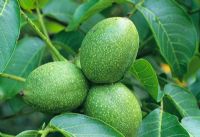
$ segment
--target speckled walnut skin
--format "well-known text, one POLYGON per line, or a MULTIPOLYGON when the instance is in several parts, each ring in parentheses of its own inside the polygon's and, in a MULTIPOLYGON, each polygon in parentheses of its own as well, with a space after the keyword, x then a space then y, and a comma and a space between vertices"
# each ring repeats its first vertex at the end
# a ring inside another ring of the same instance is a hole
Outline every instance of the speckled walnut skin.
POLYGON ((142 113, 138 102, 136 98, 132 92, 124 85, 120 83, 115 83, 117 84, 98 86, 94 86, 96 87, 91 88, 88 95, 84 106, 85 114, 99 119, 109 124, 120 131, 127 137, 135 137, 137 133, 139 127, 142 120, 142 113))
POLYGON ((34 108, 39 111, 50 113, 58 113, 75 109, 76 108, 81 105, 81 104, 84 100, 87 94, 88 88, 86 80, 80 69, 73 64, 68 62, 52 62, 41 66, 34 70, 28 77, 25 84, 24 95, 23 97, 25 101, 26 102, 34 108))
POLYGON ((138 51, 139 43, 139 36, 135 26, 129 19, 120 17, 114 17, 112 18, 108 18, 98 23, 88 32, 83 41, 80 50, 80 59, 81 67, 84 73, 88 79, 96 83, 110 83, 115 82, 121 79, 126 71, 127 71, 135 59, 138 51))

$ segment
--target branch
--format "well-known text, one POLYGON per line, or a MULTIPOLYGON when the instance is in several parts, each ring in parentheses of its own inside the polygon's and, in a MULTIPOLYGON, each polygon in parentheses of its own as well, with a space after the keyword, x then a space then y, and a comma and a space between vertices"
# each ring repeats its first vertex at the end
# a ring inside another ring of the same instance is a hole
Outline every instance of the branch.
POLYGON ((25 82, 26 80, 26 79, 15 75, 4 73, 0 73, 0 77, 11 79, 17 81, 21 82, 25 82))
POLYGON ((44 130, 37 131, 39 132, 40 135, 41 133, 41 137, 48 137, 46 136, 50 133, 56 132, 57 130, 47 126, 44 130))
POLYGON ((59 52, 53 45, 49 39, 48 38, 48 37, 43 34, 39 29, 32 21, 22 10, 20 10, 21 14, 26 20, 29 24, 35 31, 46 43, 53 56, 55 56, 57 60, 62 61, 67 61, 59 52))
POLYGON ((43 32, 48 39, 49 39, 49 36, 46 28, 44 24, 43 16, 42 16, 39 8, 37 6, 36 10, 39 20, 40 23, 42 28, 43 32))

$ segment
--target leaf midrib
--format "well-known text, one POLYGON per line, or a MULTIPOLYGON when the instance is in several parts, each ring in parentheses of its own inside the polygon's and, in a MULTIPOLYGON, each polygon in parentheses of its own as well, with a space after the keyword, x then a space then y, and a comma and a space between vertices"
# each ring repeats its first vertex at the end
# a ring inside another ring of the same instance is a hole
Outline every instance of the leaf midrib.
POLYGON ((160 118, 158 132, 158 137, 161 137, 161 131, 162 133, 161 129, 162 131, 162 125, 163 115, 163 111, 164 110, 160 109, 160 116, 159 114, 160 118))
MULTIPOLYGON (((40 53, 41 51, 44 47, 41 47, 41 48, 37 50, 38 51, 34 53, 36 54, 32 54, 34 55, 30 58, 29 59, 26 63, 26 65, 24 65, 24 66, 20 73, 16 75, 20 76, 24 76, 22 75, 26 72, 25 71, 28 67, 31 62, 32 59, 33 61, 33 57, 34 58, 38 55, 39 51, 40 53)), ((8 65, 10 64, 10 62, 9 60, 8 64, 5 68, 5 71, 8 65)), ((15 87, 16 83, 13 85, 11 86, 15 87)), ((35 44, 38 44, 36 41, 35 44)), ((12 59, 13 56, 12 56, 10 60, 12 59)))
POLYGON ((2 10, 0 12, 0 16, 2 16, 3 12, 4 11, 6 6, 8 2, 8 0, 6 0, 4 3, 2 10))
POLYGON ((184 110, 180 108, 183 108, 177 103, 176 102, 171 95, 166 93, 167 98, 172 101, 173 105, 174 103, 175 108, 177 108, 177 109, 181 115, 182 116, 186 116, 184 115, 188 113, 184 110))
MULTIPOLYGON (((163 31, 167 38, 170 46, 172 50, 172 52, 175 54, 173 54, 175 57, 175 63, 179 64, 177 58, 176 54, 175 53, 175 49, 174 51, 173 44, 172 45, 171 40, 167 34, 167 32, 161 22, 158 16, 155 15, 157 14, 155 14, 150 10, 149 9, 144 7, 140 5, 138 5, 139 8, 137 9, 140 9, 140 7, 145 9, 145 10, 149 11, 149 13, 153 15, 156 19, 159 24, 163 30, 163 31)), ((147 21, 151 29, 154 33, 153 34, 158 44, 159 42, 157 41, 159 41, 155 35, 155 33, 154 29, 153 29, 148 21, 147 19, 147 21)), ((180 71, 181 70, 179 65, 176 66, 178 66, 178 70, 180 71)), ((145 18, 147 17, 142 13, 144 12, 141 12, 145 18)), ((167 60, 169 59, 165 57, 165 59, 168 61, 166 62, 170 62, 167 60)), ((168 64, 173 68, 170 63, 168 64)), ((162 52, 161 49, 160 51, 162 52)), ((159 47, 160 49, 160 46, 159 47)))
MULTIPOLYGON (((19 36, 20 30, 20 23, 18 23, 18 29, 19 27, 17 34, 16 41, 15 39, 15 44, 11 53, 7 61, 2 69, 2 72, 4 72, 10 61, 13 56, 14 52, 15 52, 17 40, 19 36)), ((6 0, 2 9, 0 12, 0 18, 3 14, 4 9, 5 10, 7 3, 8 5, 8 0, 6 0)), ((14 1, 14 5, 18 5, 18 9, 19 7, 18 2, 16 1, 14 1)), ((9 47, 9 44, 7 42, 7 38, 5 37, 6 42, 9 47)), ((3 31, 1 31, 3 35, 5 35, 3 31)), ((19 19, 20 21, 20 18, 19 19)))

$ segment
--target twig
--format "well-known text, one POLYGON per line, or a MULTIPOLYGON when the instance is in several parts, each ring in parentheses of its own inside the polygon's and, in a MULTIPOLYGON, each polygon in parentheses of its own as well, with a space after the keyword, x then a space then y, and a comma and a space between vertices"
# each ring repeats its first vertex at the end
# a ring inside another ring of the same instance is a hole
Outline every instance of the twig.
POLYGON ((40 22, 43 32, 48 39, 49 39, 49 36, 46 28, 44 24, 43 16, 42 16, 39 8, 38 7, 37 5, 36 11, 39 19, 39 23, 40 22))
POLYGON ((21 82, 25 82, 26 80, 26 79, 15 75, 4 73, 0 73, 0 77, 6 78, 14 80, 21 82))
MULTIPOLYGON (((37 6, 36 10, 39 20, 39 22, 42 28, 44 34, 51 43, 53 45, 50 39, 46 28, 44 23, 43 16, 42 16, 39 8, 38 7, 38 0, 37 2, 37 6)), ((54 61, 57 60, 59 60, 54 56, 56 55, 52 54, 53 56, 52 57, 54 61)), ((55 47, 55 46, 54 45, 54 47, 55 47)), ((51 51, 50 50, 50 52, 51 52, 51 51)))
POLYGON ((29 24, 41 38, 46 42, 48 47, 53 55, 55 56, 57 60, 62 61, 67 61, 59 52, 53 45, 49 39, 48 40, 47 36, 44 35, 39 29, 32 21, 22 10, 20 10, 21 14, 26 20, 29 24))
POLYGON ((40 130, 38 131, 40 135, 41 133, 41 137, 47 137, 48 134, 54 132, 58 131, 57 130, 49 127, 48 126, 43 130, 40 130))

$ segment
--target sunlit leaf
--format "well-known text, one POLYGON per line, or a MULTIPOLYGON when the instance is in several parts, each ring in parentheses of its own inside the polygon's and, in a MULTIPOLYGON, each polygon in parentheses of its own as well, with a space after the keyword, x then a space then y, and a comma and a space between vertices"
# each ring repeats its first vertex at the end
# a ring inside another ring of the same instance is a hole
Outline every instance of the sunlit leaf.
POLYGON ((176 85, 171 84, 167 84, 169 85, 166 85, 164 89, 165 95, 169 100, 175 107, 182 117, 189 116, 200 116, 200 111, 198 107, 197 102, 194 96, 183 88, 180 87, 176 85))
POLYGON ((149 62, 147 60, 143 59, 139 59, 135 61, 132 65, 129 71, 132 74, 138 79, 149 93, 156 101, 160 101, 161 97, 162 99, 163 93, 159 88, 158 78, 157 80, 157 78, 156 73, 149 62))
POLYGON ((171 137, 169 136, 178 137, 189 137, 189 135, 186 130, 182 127, 178 120, 176 116, 170 114, 165 112, 159 108, 153 111, 143 119, 138 135, 138 137, 171 137))
POLYGON ((185 73, 187 70, 187 66, 189 62, 193 56, 195 52, 197 44, 197 33, 194 25, 189 17, 183 9, 179 7, 177 3, 173 0, 146 0, 143 5, 138 5, 137 7, 138 9, 143 15, 147 21, 153 33, 155 39, 162 55, 169 64, 173 71, 175 75, 182 78, 185 73))
POLYGON ((186 130, 193 136, 191 137, 199 137, 200 135, 200 129, 199 131, 200 127, 200 117, 184 117, 181 121, 181 123, 186 130))
POLYGON ((85 21, 92 16, 96 14, 95 13, 99 12, 106 8, 111 6, 114 3, 124 3, 130 0, 88 0, 88 1, 79 6, 76 10, 73 16, 72 20, 68 26, 67 29, 67 31, 71 31, 77 29, 79 25, 85 21))
POLYGON ((65 135, 72 136, 81 137, 85 136, 90 137, 94 136, 96 137, 100 137, 104 136, 109 137, 123 137, 123 135, 116 130, 110 126, 100 121, 90 117, 84 115, 72 113, 66 113, 54 117, 50 122, 49 124, 51 128, 52 127, 55 128, 63 134, 65 135))
POLYGON ((20 29, 20 11, 19 6, 17 0, 1 0, 0 3, 0 72, 4 71, 4 70, 11 58, 13 54, 14 50, 16 46, 16 42, 18 38, 20 29))
MULTIPOLYGON (((16 50, 14 53, 14 54, 6 68, 4 72, 7 73, 19 76, 25 77, 34 69, 38 66, 41 60, 42 54, 43 56, 44 46, 45 48, 44 42, 39 39, 40 38, 32 37, 26 37, 18 42, 16 50)), ((18 93, 21 88, 22 88, 23 84, 22 82, 19 82, 12 80, 4 78, 0 78, 0 84, 2 89, 4 93, 4 99, 10 98, 11 97, 18 93)))
POLYGON ((75 10, 78 6, 78 4, 73 0, 59 0, 59 3, 58 0, 49 0, 49 1, 45 6, 42 11, 43 11, 44 14, 57 19, 60 21, 65 22, 70 22, 72 19, 73 14, 75 10))

